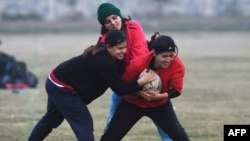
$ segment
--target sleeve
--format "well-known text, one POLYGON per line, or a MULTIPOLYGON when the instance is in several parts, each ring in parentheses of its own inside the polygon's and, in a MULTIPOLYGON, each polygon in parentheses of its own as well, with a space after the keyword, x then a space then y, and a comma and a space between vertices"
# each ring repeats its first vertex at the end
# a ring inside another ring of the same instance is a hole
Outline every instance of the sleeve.
POLYGON ((123 74, 123 80, 128 81, 130 81, 137 80, 139 75, 137 68, 134 64, 133 66, 133 63, 130 63, 129 67, 128 65, 123 74))
POLYGON ((140 88, 139 84, 138 83, 136 78, 134 81, 124 81, 121 76, 118 72, 116 67, 112 60, 102 60, 102 62, 100 66, 99 67, 99 71, 101 76, 107 83, 112 90, 116 93, 121 96, 129 94, 139 90, 140 88))
POLYGON ((148 50, 146 36, 145 38, 144 32, 141 25, 137 22, 132 20, 127 26, 128 30, 127 30, 129 37, 129 45, 131 46, 128 51, 129 55, 129 60, 131 60, 148 52, 149 52, 148 50))
POLYGON ((168 93, 168 99, 173 98, 180 96, 180 94, 177 90, 173 88, 174 89, 170 89, 167 93, 168 93))
POLYGON ((179 94, 181 94, 183 89, 184 78, 185 74, 185 67, 183 63, 178 56, 175 59, 176 64, 174 65, 173 69, 173 73, 171 77, 170 84, 170 88, 177 90, 179 94))

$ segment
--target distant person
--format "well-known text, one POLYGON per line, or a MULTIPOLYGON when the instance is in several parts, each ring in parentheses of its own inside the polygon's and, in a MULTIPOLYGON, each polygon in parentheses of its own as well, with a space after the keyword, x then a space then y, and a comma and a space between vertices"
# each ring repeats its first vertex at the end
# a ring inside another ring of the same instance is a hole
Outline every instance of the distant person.
MULTIPOLYGON (((32 73, 32 72, 28 70, 26 63, 27 62, 16 60, 14 56, 1 51, 0 52, 0 89, 12 89, 14 93, 18 92, 19 90, 22 91, 22 89, 31 88, 36 88, 37 84, 38 84, 38 80, 37 76, 32 73)), ((0 46, 1 44, 2 43, 0 39, 0 46)))
POLYGON ((118 141, 122 139, 133 126, 138 121, 144 116, 146 116, 153 120, 161 129, 175 141, 189 141, 189 138, 184 129, 179 122, 172 105, 171 100, 173 98, 175 98, 181 95, 183 88, 184 79, 185 73, 185 67, 179 56, 177 56, 177 47, 173 39, 169 36, 162 35, 152 42, 152 47, 153 51, 143 56, 137 58, 132 61, 127 67, 123 75, 123 80, 130 81, 137 80, 141 72, 146 68, 150 70, 154 70, 158 74, 161 79, 162 84, 162 88, 160 93, 153 89, 147 89, 139 91, 130 95, 123 96, 121 102, 119 103, 106 131, 101 137, 101 141, 118 141))
MULTIPOLYGON (((100 43, 104 41, 106 37, 106 33, 109 31, 116 29, 123 31, 126 35, 127 39, 127 49, 126 53, 124 57, 124 66, 125 68, 129 65, 130 61, 136 58, 149 52, 148 45, 143 29, 141 25, 138 21, 131 19, 131 17, 126 18, 122 17, 120 9, 114 5, 110 3, 103 3, 99 5, 97 12, 97 16, 98 20, 101 25, 101 36, 98 42, 100 43)), ((120 96, 113 91, 112 90, 110 101, 110 110, 108 118, 107 125, 108 127, 108 124, 113 115, 118 103, 120 102, 121 98, 120 96)), ((158 129, 160 135, 163 140, 164 141, 171 141, 168 136, 160 129, 158 129)))
POLYGON ((36 125, 30 135, 28 141, 42 141, 55 128, 56 128, 66 119, 75 134, 78 141, 94 141, 93 128, 93 120, 89 111, 87 105, 104 93, 109 87, 117 93, 123 95, 134 92, 139 90, 142 85, 153 80, 154 80, 155 75, 152 71, 147 73, 145 77, 129 82, 122 81, 120 69, 123 68, 123 62, 122 60, 126 51, 127 39, 124 33, 118 30, 112 30, 107 35, 104 45, 91 46, 84 51, 83 54, 77 56, 63 62, 54 68, 49 75, 46 81, 45 87, 48 95, 47 107, 47 111, 45 114, 36 125))

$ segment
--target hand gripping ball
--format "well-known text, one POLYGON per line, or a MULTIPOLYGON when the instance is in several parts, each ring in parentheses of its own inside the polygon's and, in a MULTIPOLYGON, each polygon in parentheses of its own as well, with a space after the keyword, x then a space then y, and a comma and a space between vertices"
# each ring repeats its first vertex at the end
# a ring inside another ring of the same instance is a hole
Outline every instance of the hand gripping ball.
MULTIPOLYGON (((153 89, 157 91, 159 94, 161 91, 162 87, 162 83, 160 78, 158 74, 156 72, 155 75, 156 79, 155 80, 145 84, 142 86, 143 90, 149 89, 153 89)), ((139 78, 143 76, 144 74, 144 72, 142 72, 139 76, 139 78)))

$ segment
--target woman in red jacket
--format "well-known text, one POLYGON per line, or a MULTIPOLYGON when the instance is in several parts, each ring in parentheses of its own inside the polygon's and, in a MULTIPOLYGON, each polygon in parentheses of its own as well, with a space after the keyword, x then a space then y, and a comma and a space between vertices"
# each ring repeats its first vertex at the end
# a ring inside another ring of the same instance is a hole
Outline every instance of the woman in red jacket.
MULTIPOLYGON (((98 20, 101 25, 101 37, 100 37, 98 42, 102 42, 104 41, 106 37, 106 33, 111 30, 117 29, 122 31, 126 34, 127 38, 127 50, 124 59, 125 68, 129 65, 130 61, 136 58, 149 52, 146 37, 145 37, 143 29, 139 22, 133 20, 129 17, 130 18, 125 18, 121 16, 121 13, 119 8, 118 8, 114 5, 110 3, 102 3, 98 8, 97 14, 98 20)), ((108 120, 108 124, 113 115, 117 105, 120 102, 121 98, 120 96, 113 92, 111 93, 110 106, 110 110, 108 120)), ((168 135, 163 132, 160 128, 158 128, 159 132, 160 135, 163 141, 171 141, 168 136, 168 135)))
POLYGON ((178 52, 177 47, 171 37, 167 36, 159 36, 152 44, 153 51, 143 56, 134 59, 126 69, 123 75, 123 79, 127 81, 136 80, 139 76, 142 71, 146 68, 153 70, 158 74, 161 80, 162 84, 162 88, 160 92, 151 89, 143 90, 129 96, 123 96, 123 98, 118 105, 114 115, 109 125, 101 139, 101 141, 118 141, 122 139, 138 120, 144 116, 151 118, 157 125, 175 141, 189 141, 189 138, 185 131, 180 124, 176 115, 173 109, 172 104, 170 99, 180 96, 182 92, 183 88, 183 84, 185 72, 185 67, 182 61, 177 55, 178 52))
POLYGON ((137 58, 137 57, 149 52, 148 49, 146 37, 145 38, 144 32, 140 23, 130 18, 123 18, 121 15, 120 11, 117 7, 110 3, 104 3, 99 6, 97 14, 99 23, 102 25, 101 28, 101 36, 99 40, 99 42, 103 42, 104 41, 106 37, 106 33, 111 30, 117 29, 122 31, 126 34, 127 38, 127 50, 124 58, 125 66, 126 67, 132 59, 137 58))

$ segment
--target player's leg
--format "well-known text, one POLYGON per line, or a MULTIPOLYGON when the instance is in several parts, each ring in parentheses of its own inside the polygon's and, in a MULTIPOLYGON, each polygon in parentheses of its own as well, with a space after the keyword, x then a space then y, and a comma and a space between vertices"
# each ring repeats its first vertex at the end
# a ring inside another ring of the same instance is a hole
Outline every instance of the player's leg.
POLYGON ((147 116, 148 116, 164 131, 165 131, 170 138, 175 141, 189 141, 189 138, 184 129, 179 122, 177 117, 172 106, 172 105, 171 101, 168 101, 168 102, 160 106, 153 109, 149 112, 147 116))
MULTIPOLYGON (((54 103, 50 95, 48 94, 47 111, 45 115, 40 119, 33 129, 29 137, 28 141, 40 141, 44 140, 44 138, 54 129, 52 128, 56 128, 63 122, 64 118, 60 111, 59 110, 54 103)), ((46 88, 53 86, 55 84, 53 84, 49 81, 47 81, 46 84, 46 88)), ((49 93, 57 94, 53 91, 56 91, 56 87, 52 92, 50 89, 47 89, 48 93, 49 93)), ((55 97, 57 96, 55 95, 54 95, 55 97)))
POLYGON ((141 108, 138 107, 123 100, 121 100, 121 101, 118 105, 113 117, 110 122, 108 127, 105 132, 102 136, 100 141, 120 141, 127 133, 133 126, 143 115, 141 108))
POLYGON ((108 128, 109 123, 115 112, 116 108, 118 104, 121 100, 122 99, 121 96, 117 95, 113 90, 111 93, 110 102, 109 109, 110 107, 109 112, 109 113, 106 126, 105 129, 106 130, 107 126, 108 128))
POLYGON ((157 128, 159 134, 162 140, 163 141, 173 141, 168 135, 168 134, 163 131, 157 124, 155 124, 157 128))
POLYGON ((93 130, 94 132, 93 125, 93 120, 87 106, 82 100, 80 96, 77 92, 72 92, 70 96, 66 99, 69 99, 69 101, 63 104, 62 107, 63 108, 62 113, 64 114, 65 118, 68 122, 74 132, 76 136, 78 141, 94 141, 94 137, 93 130))
MULTIPOLYGON (((94 141, 93 130, 93 123, 92 118, 85 104, 82 100, 79 94, 75 91, 63 88, 58 87, 52 83, 50 82, 52 81, 48 80, 46 82, 46 88, 48 95, 49 99, 48 106, 48 111, 44 117, 39 121, 38 126, 36 126, 30 138, 32 138, 32 141, 34 136, 33 135, 41 134, 41 130, 43 136, 49 133, 52 129, 58 127, 56 126, 60 125, 64 118, 66 118, 75 134, 78 140, 79 141, 86 140, 90 141, 94 141)), ((40 137, 39 139, 33 141, 39 141, 40 141, 40 137)))
MULTIPOLYGON (((78 141, 86 141, 84 140, 90 141, 94 141, 93 128, 93 121, 90 113, 87 107, 87 106, 82 99, 79 93, 73 90, 72 90, 61 88, 60 92, 60 97, 59 95, 56 99, 53 99, 55 104, 58 108, 67 121, 71 127, 78 141)), ((57 93, 53 95, 59 94, 59 93, 57 93)))
MULTIPOLYGON (((166 131, 164 131, 154 122, 158 131, 159 134, 162 140, 163 141, 174 141, 167 135, 168 134, 164 132, 166 131)), ((173 106, 173 108, 174 108, 174 107, 173 106)))

